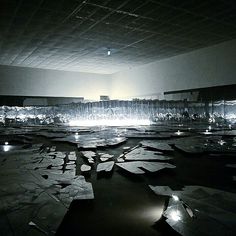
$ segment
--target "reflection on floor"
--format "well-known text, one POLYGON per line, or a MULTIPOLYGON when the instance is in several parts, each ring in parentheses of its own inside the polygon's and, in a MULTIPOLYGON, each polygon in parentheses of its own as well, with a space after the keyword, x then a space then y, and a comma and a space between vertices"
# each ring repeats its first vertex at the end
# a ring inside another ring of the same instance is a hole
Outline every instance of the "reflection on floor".
POLYGON ((236 211, 235 178, 236 133, 234 127, 213 127, 207 132, 208 124, 189 125, 179 124, 166 125, 141 127, 95 127, 91 128, 42 126, 20 127, 0 127, 0 235, 107 235, 179 235, 235 235, 236 211))

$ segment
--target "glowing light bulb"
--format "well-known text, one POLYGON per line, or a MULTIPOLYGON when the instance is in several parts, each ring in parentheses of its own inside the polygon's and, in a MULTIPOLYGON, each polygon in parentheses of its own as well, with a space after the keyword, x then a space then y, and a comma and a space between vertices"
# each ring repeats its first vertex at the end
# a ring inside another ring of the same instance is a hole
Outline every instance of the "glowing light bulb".
POLYGON ((5 141, 5 145, 8 145, 10 143, 6 142, 5 141))
POLYGON ((108 49, 107 54, 109 57, 111 55, 111 51, 112 50, 108 49))

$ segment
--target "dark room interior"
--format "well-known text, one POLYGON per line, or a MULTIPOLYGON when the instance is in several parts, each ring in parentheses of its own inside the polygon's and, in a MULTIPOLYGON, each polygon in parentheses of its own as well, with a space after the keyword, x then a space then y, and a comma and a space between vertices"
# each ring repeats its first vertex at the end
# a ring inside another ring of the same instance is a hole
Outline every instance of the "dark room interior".
POLYGON ((236 2, 232 0, 180 0, 0 0, 0 236, 114 236, 118 235, 167 236, 223 236, 236 235, 236 79, 236 2))

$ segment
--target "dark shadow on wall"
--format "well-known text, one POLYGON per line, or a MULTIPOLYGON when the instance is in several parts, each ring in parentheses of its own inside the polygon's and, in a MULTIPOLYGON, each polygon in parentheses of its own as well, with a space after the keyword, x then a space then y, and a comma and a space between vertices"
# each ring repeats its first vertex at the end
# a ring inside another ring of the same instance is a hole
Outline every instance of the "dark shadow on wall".
POLYGON ((195 93, 194 99, 195 97, 196 101, 205 101, 234 100, 236 99, 236 84, 232 84, 230 85, 218 86, 201 88, 185 90, 171 91, 165 92, 164 95, 166 98, 170 97, 174 100, 176 100, 172 98, 177 98, 177 100, 188 100, 192 98, 195 93))

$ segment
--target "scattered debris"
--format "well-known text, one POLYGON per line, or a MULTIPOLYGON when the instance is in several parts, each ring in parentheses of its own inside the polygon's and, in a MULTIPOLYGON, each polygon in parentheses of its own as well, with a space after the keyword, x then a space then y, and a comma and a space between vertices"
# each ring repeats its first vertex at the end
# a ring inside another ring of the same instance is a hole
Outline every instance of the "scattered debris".
POLYGON ((113 161, 108 161, 110 162, 99 163, 97 166, 97 172, 103 172, 101 171, 110 172, 112 170, 115 162, 113 161))
POLYGON ((123 147, 124 152, 125 151, 127 151, 132 147, 127 146, 125 147, 123 147))
POLYGON ((94 157, 96 157, 96 153, 92 151, 83 151, 81 152, 83 156, 87 159, 90 164, 94 164, 95 160, 94 161, 94 157))
POLYGON ((82 172, 89 172, 91 170, 91 166, 85 164, 81 165, 81 169, 80 167, 81 171, 82 172))
POLYGON ((68 160, 72 161, 76 161, 77 159, 77 157, 75 152, 70 152, 68 155, 68 160))
POLYGON ((104 153, 99 153, 100 157, 100 159, 103 163, 104 162, 114 157, 114 155, 112 155, 104 153))
POLYGON ((56 146, 52 146, 50 150, 50 152, 55 152, 56 150, 56 146))

